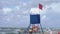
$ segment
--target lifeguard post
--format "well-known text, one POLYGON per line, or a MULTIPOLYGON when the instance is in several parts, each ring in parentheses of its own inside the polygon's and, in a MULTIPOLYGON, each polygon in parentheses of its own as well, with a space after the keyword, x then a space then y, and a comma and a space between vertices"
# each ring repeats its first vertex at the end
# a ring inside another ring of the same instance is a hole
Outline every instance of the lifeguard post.
MULTIPOLYGON (((42 6, 43 5, 39 4, 39 8, 31 8, 30 13, 30 25, 28 27, 28 31, 31 27, 33 33, 34 31, 38 32, 40 34, 41 31, 42 33, 43 34, 44 34, 42 26, 40 20, 40 11, 42 10, 42 6)), ((35 32, 35 34, 36 34, 36 33, 35 32)))
POLYGON ((42 10, 42 6, 43 5, 39 4, 39 8, 31 8, 30 13, 30 23, 27 30, 32 32, 33 34, 35 31, 35 34, 40 34, 40 32, 43 34, 44 34, 42 26, 40 20, 40 13, 42 10))

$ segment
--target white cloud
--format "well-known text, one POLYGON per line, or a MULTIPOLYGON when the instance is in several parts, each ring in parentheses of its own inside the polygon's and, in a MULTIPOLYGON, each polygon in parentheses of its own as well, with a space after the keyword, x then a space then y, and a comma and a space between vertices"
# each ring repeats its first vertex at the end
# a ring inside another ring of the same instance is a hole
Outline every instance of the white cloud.
POLYGON ((22 15, 17 15, 18 18, 22 17, 20 16, 22 15))
POLYGON ((28 14, 29 12, 29 10, 24 10, 26 11, 22 12, 24 14, 28 14))
POLYGON ((18 10, 21 8, 18 6, 15 7, 17 11, 18 10))
POLYGON ((5 14, 6 14, 12 11, 12 9, 10 8, 2 8, 2 10, 4 13, 5 14))
POLYGON ((53 3, 49 5, 45 5, 43 9, 40 13, 42 15, 46 14, 48 9, 51 10, 52 10, 52 12, 56 13, 60 13, 60 3, 53 3), (52 9, 49 9, 50 8, 52 9))
POLYGON ((60 12, 60 3, 53 3, 52 5, 51 3, 51 8, 56 12, 60 12))
POLYGON ((46 9, 50 8, 52 8, 50 9, 55 11, 53 12, 60 13, 60 3, 53 3, 49 5, 46 5, 46 9))
POLYGON ((16 6, 12 9, 15 11, 16 11, 20 10, 20 6, 16 6))
POLYGON ((12 19, 8 18, 5 20, 9 21, 12 19))
POLYGON ((43 20, 48 16, 45 15, 43 15, 41 19, 43 20))
POLYGON ((23 3, 24 6, 28 5, 26 4, 28 3, 23 3))

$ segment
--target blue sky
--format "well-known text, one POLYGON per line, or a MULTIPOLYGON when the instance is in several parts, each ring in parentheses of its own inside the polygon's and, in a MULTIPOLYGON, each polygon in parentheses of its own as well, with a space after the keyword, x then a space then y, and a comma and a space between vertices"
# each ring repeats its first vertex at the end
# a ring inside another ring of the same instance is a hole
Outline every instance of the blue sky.
POLYGON ((60 0, 0 0, 0 27, 27 27, 28 26, 30 22, 30 17, 29 19, 30 15, 29 17, 30 13, 29 14, 30 10, 30 9, 35 7, 38 8, 38 4, 41 3, 43 6, 44 7, 41 13, 41 23, 43 27, 60 27, 60 0))

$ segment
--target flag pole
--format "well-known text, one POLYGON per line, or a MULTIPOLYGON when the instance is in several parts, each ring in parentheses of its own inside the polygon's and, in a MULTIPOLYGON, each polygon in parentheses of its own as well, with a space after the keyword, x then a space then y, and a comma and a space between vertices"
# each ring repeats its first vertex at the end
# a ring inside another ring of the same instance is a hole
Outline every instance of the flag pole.
MULTIPOLYGON (((38 4, 40 5, 38 6, 41 11, 43 9, 43 5, 42 4, 38 4)), ((42 32, 42 34, 44 34, 44 33, 41 23, 41 18, 40 19, 40 25, 42 32)), ((41 17, 41 15, 39 16, 41 17)))

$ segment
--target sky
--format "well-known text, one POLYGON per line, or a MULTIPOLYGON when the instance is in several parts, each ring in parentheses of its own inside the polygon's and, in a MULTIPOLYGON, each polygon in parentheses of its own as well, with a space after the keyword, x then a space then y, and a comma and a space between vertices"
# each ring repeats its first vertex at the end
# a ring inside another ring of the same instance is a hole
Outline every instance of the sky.
POLYGON ((60 0, 0 0, 0 27, 28 27, 30 22, 30 12, 31 8, 38 8, 38 4, 41 3, 43 5, 43 9, 40 14, 41 16, 41 23, 43 27, 60 27, 60 0))

